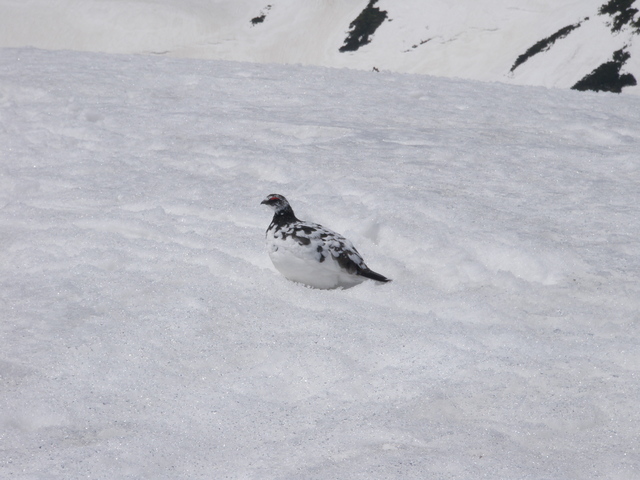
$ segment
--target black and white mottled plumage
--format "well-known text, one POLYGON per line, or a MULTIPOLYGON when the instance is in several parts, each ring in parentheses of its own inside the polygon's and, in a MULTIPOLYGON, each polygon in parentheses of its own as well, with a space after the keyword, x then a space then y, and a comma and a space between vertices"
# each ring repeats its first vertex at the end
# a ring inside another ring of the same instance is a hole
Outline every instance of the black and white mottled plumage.
POLYGON ((277 270, 284 276, 290 280, 320 289, 347 288, 357 285, 368 278, 380 282, 390 282, 388 278, 369 269, 361 256, 351 242, 341 235, 320 225, 297 219, 287 199, 280 194, 270 194, 261 202, 275 209, 273 219, 266 232, 266 239, 269 256, 277 270))

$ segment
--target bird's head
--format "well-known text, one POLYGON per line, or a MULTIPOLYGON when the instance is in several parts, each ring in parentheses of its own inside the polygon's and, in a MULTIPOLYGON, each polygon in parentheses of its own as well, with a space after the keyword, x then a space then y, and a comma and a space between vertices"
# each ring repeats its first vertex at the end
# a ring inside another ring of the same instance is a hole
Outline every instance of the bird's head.
POLYGON ((274 211, 274 215, 280 218, 287 218, 295 220, 295 216, 291 207, 289 203, 286 198, 282 195, 278 194, 270 194, 260 203, 271 207, 274 211))
POLYGON ((289 202, 287 200, 283 195, 277 194, 270 194, 260 203, 271 207, 277 212, 284 209, 289 206, 289 202))

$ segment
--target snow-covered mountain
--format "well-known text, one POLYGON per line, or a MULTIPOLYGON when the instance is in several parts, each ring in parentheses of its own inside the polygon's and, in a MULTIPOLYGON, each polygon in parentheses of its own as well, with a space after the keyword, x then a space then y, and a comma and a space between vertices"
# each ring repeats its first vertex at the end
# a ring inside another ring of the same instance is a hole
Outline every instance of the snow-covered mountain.
POLYGON ((640 5, 638 0, 538 0, 523 2, 519 0, 466 0, 453 3, 442 0, 353 0, 338 2, 330 0, 302 1, 296 0, 117 0, 62 0, 53 3, 47 0, 33 0, 29 2, 0 2, 0 46, 101 51, 115 53, 149 53, 176 56, 272 63, 300 64, 425 74, 540 86, 640 93, 636 80, 640 75, 640 5))

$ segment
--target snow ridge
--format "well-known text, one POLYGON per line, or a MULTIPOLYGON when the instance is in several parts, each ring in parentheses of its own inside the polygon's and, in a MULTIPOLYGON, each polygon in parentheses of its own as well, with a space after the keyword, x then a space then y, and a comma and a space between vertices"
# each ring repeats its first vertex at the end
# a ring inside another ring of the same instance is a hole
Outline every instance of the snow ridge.
POLYGON ((0 46, 84 50, 118 53, 138 53, 266 63, 300 64, 422 74, 561 88, 577 87, 636 94, 640 89, 634 82, 640 74, 640 57, 638 0, 532 1, 523 6, 521 0, 492 0, 480 3, 470 0, 453 3, 442 0, 374 0, 354 2, 274 0, 267 5, 261 0, 216 1, 192 0, 123 0, 116 2, 90 2, 33 0, 29 2, 5 2, 0 5, 0 46), (602 70, 616 74, 601 75, 602 70), (596 75, 599 82, 590 81, 596 75))

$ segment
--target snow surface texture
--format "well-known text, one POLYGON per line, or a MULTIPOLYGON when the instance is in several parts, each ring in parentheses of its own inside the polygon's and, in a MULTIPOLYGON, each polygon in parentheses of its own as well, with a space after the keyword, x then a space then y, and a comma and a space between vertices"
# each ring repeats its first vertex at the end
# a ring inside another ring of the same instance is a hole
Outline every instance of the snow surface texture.
POLYGON ((30 47, 97 51, 113 53, 140 53, 254 62, 300 64, 425 74, 550 87, 570 88, 603 65, 607 65, 620 50, 629 55, 615 75, 634 78, 634 82, 623 81, 624 92, 639 94, 640 69, 640 0, 482 0, 403 0, 317 1, 279 0, 77 0, 0 1, 0 47, 30 47), (340 51, 353 32, 364 41, 355 51, 340 51), (514 67, 524 57, 526 62, 514 67))
POLYGON ((0 346, 0 477, 39 479, 102 478, 409 479, 530 478, 535 479, 640 478, 640 219, 640 98, 347 70, 18 49, 0 50, 0 243, 0 346), (370 281, 349 290, 319 291, 290 282, 275 271, 264 248, 264 234, 273 214, 259 203, 272 190, 287 194, 301 217, 327 225, 350 237, 370 263, 395 280, 382 287, 370 281))

